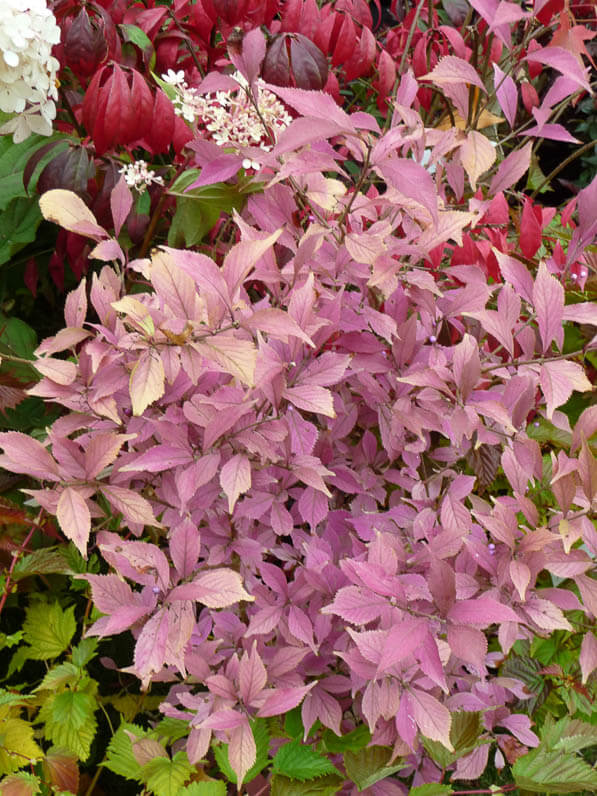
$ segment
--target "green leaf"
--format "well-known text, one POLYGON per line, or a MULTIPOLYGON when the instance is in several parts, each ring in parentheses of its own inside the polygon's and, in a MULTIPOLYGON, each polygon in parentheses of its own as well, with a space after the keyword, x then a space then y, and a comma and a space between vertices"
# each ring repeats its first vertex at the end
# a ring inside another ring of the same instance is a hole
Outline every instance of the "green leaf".
POLYGON ((34 689, 34 693, 39 691, 48 690, 53 690, 55 691, 62 690, 68 685, 74 685, 81 676, 81 671, 77 666, 70 662, 66 662, 54 667, 46 674, 39 686, 34 689))
POLYGON ((43 752, 34 740, 32 724, 19 718, 10 716, 0 721, 0 774, 8 774, 28 765, 33 761, 43 757, 43 752))
POLYGON ((31 648, 26 645, 19 646, 12 657, 7 670, 6 679, 10 678, 15 673, 20 671, 25 663, 29 658, 29 651, 31 648))
MULTIPOLYGON (((0 312, 0 355, 10 355, 32 360, 35 358, 33 353, 37 346, 37 336, 34 330, 23 321, 17 318, 9 318, 0 312)), ((31 367, 23 363, 5 361, 2 362, 1 372, 11 375, 23 382, 37 381, 39 377, 36 371, 31 367)))
POLYGON ((26 704, 28 700, 33 699, 32 695, 24 695, 8 691, 4 689, 0 689, 0 706, 22 706, 26 704))
MULTIPOLYGON (((256 760, 243 779, 243 784, 246 784, 256 777, 269 763, 269 744, 270 738, 266 720, 258 718, 251 722, 251 727, 256 745, 256 760)), ((237 780, 237 776, 230 765, 228 755, 228 744, 221 744, 213 747, 214 755, 218 766, 220 770, 229 781, 236 784, 237 780)))
POLYGON ((301 783, 280 775, 275 775, 271 781, 271 796, 333 796, 341 790, 344 782, 344 778, 334 775, 327 775, 305 783, 301 783))
POLYGON ((366 725, 360 725, 344 736, 338 736, 332 731, 328 729, 324 731, 322 739, 322 751, 332 754, 338 754, 346 751, 357 752, 365 747, 370 743, 371 735, 366 725))
POLYGON ((294 740, 279 748, 272 765, 272 772, 303 782, 328 774, 339 774, 338 770, 327 758, 316 751, 310 746, 302 744, 299 740, 294 740))
POLYGON ((98 638, 83 638, 76 647, 73 648, 71 655, 71 659, 74 665, 78 667, 82 667, 86 666, 96 653, 98 645, 98 638))
POLYGON ((344 763, 348 777, 356 784, 359 791, 364 790, 379 781, 390 776, 406 766, 403 762, 389 763, 392 753, 391 748, 383 746, 371 746, 356 752, 346 752, 344 756, 344 763))
POLYGON ((442 796, 453 793, 453 788, 449 785, 434 783, 414 787, 410 790, 408 796, 442 796))
MULTIPOLYGON (((34 153, 52 141, 64 141, 64 143, 51 149, 40 161, 35 170, 35 175, 28 185, 31 192, 37 181, 37 177, 45 165, 67 146, 67 138, 62 134, 55 134, 50 137, 38 135, 33 135, 19 144, 14 144, 11 136, 0 136, 0 211, 4 210, 14 198, 27 196, 23 181, 23 174, 25 166, 34 153)), ((30 201, 37 206, 37 197, 30 201)))
POLYGON ((45 737, 59 747, 67 749, 83 761, 88 758, 97 727, 97 723, 94 714, 97 707, 96 701, 92 695, 84 692, 67 690, 50 698, 42 707, 38 719, 45 722, 44 733, 45 737))
POLYGON ((475 749, 479 744, 479 739, 483 731, 483 726, 480 712, 459 712, 453 714, 450 732, 450 740, 454 748, 454 752, 450 752, 443 744, 423 737, 422 741, 425 748, 434 761, 442 768, 446 768, 475 749))
POLYGON ((123 722, 111 738, 106 753, 106 758, 102 765, 114 773, 129 779, 135 780, 140 783, 142 779, 142 770, 133 753, 131 740, 126 733, 127 730, 138 739, 147 737, 148 733, 143 728, 131 723, 123 722))
POLYGON ((44 660, 56 658, 63 653, 70 643, 76 629, 76 621, 74 617, 74 605, 64 611, 57 602, 52 603, 34 602, 26 609, 26 616, 23 626, 25 640, 32 647, 28 651, 28 658, 36 660, 44 660))
POLYGON ((157 725, 154 729, 160 739, 164 739, 169 744, 173 743, 189 734, 189 722, 184 720, 168 717, 164 717, 157 725))
POLYGON ((27 244, 35 240, 38 227, 42 221, 42 217, 37 200, 26 198, 16 198, 9 204, 7 208, 0 212, 0 265, 6 263, 21 249, 27 244))
POLYGON ((226 796, 227 790, 225 783, 221 781, 211 780, 213 781, 194 782, 178 791, 181 796, 184 794, 187 796, 226 796))
POLYGON ((301 707, 295 707, 286 714, 284 722, 284 730, 288 736, 294 739, 302 739, 304 733, 304 729, 301 714, 301 707))
POLYGON ((541 746, 547 749, 564 753, 573 753, 597 744, 597 727, 587 722, 566 717, 556 723, 549 717, 542 728, 541 741, 541 746))
POLYGON ((39 574, 74 574, 72 570, 68 565, 60 548, 53 547, 40 549, 22 557, 17 563, 13 572, 13 580, 17 580, 39 574))
POLYGON ((146 763, 142 769, 142 777, 148 788, 152 790, 156 796, 177 796, 181 788, 190 776, 193 770, 184 751, 178 751, 172 759, 164 757, 156 757, 146 763))
POLYGON ((540 747, 517 759, 512 768, 512 773, 516 783, 521 788, 532 792, 545 793, 573 793, 580 790, 597 791, 597 771, 579 757, 556 751, 548 751, 540 747))

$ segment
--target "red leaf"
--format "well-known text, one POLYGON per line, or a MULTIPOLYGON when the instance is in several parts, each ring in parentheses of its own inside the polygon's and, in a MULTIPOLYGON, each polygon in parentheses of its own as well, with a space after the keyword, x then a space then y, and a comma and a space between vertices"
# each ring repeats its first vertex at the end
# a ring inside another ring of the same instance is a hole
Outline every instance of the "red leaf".
POLYGON ((531 200, 525 196, 520 228, 520 248, 525 257, 532 259, 540 247, 542 240, 542 230, 534 211, 531 200))

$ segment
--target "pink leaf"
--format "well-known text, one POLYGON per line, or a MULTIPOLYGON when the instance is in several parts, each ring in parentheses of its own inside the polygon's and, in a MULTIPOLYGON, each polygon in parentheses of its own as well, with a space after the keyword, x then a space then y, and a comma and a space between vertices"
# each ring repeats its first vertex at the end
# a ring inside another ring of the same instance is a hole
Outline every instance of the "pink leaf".
POLYGON ((191 600, 199 602, 210 608, 224 608, 242 601, 251 601, 255 599, 245 591, 240 574, 228 568, 221 568, 207 571, 199 575, 190 583, 179 586, 172 590, 168 596, 168 601, 181 600, 191 600))
POLYGON ((68 327, 82 327, 86 317, 87 309, 86 284, 85 280, 82 280, 77 288, 69 292, 65 301, 65 320, 68 327))
POLYGON ((77 367, 73 362, 57 359, 50 357, 44 357, 33 362, 35 369, 44 376, 58 384, 63 385, 69 385, 73 383, 77 376, 77 367))
POLYGON ((243 321, 243 326, 264 332, 273 337, 284 342, 288 342, 289 335, 300 339, 308 345, 313 348, 314 344, 308 335, 306 335, 297 323, 285 312, 279 309, 273 308, 265 308, 254 312, 250 317, 243 321))
POLYGON ((409 693, 414 719, 421 733, 427 738, 440 742, 451 751, 455 750, 450 740, 451 718, 449 710, 430 694, 419 689, 411 688, 409 693))
POLYGON ((129 585, 116 575, 111 574, 109 575, 86 575, 82 577, 90 583, 92 591, 92 595, 95 606, 99 611, 105 614, 111 614, 119 608, 125 606, 134 602, 134 595, 129 585))
POLYGON ((301 710, 301 716, 304 729, 304 740, 306 741, 310 729, 314 724, 318 718, 323 725, 329 728, 338 736, 342 735, 340 723, 341 724, 343 712, 341 707, 337 700, 320 686, 318 686, 307 693, 304 699, 301 710))
POLYGON ((38 441, 23 433, 11 431, 0 433, 0 446, 4 451, 4 455, 0 457, 0 465, 11 472, 22 473, 41 480, 60 481, 61 477, 58 466, 46 448, 38 441))
POLYGON ((230 765, 237 776, 237 783, 239 789, 246 774, 254 764, 256 759, 256 746, 252 730, 246 718, 243 723, 238 727, 232 730, 228 752, 228 757, 230 765))
POLYGON ((266 84, 267 89, 278 95, 284 102, 292 107, 301 115, 305 117, 311 117, 311 125, 317 127, 313 123, 313 119, 333 122, 339 127, 347 131, 356 132, 356 128, 353 124, 350 117, 335 101, 330 94, 318 91, 282 87, 270 84, 266 84))
POLYGON ((230 59, 236 68, 247 80, 250 86, 252 87, 259 74, 261 65, 265 56, 266 50, 266 43, 265 38, 260 28, 257 27, 245 34, 242 40, 242 47, 241 54, 237 55, 230 47, 228 51, 230 59))
POLYGON ((535 310, 544 353, 550 349, 552 340, 555 340, 559 348, 562 348, 564 336, 563 322, 564 302, 564 290, 561 284, 547 269, 546 265, 542 262, 539 267, 533 289, 533 302, 535 310))
POLYGON ((198 528, 189 518, 185 518, 180 524, 175 527, 171 534, 169 542, 169 552, 175 567, 181 578, 189 577, 193 573, 199 557, 200 549, 200 533, 198 528))
POLYGON ((530 729, 531 721, 529 717, 523 714, 511 714, 497 723, 503 726, 510 730, 518 739, 522 743, 528 746, 534 747, 539 745, 539 739, 535 733, 530 729))
POLYGON ((454 656, 462 660, 475 666, 478 672, 482 672, 484 669, 488 645, 486 637, 479 629, 464 625, 460 626, 452 625, 448 625, 447 632, 447 640, 454 656))
POLYGON ((387 635, 377 669, 377 676, 381 675, 396 664, 413 653, 423 642, 428 633, 427 623, 417 620, 407 619, 392 626, 387 635))
POLYGON ((279 715, 287 712, 300 704, 305 695, 316 685, 315 681, 306 686, 283 688, 276 688, 266 699, 264 703, 258 712, 258 716, 265 717, 279 715))
POLYGON ((502 161, 497 171, 490 184, 489 195, 495 195, 510 188, 514 184, 528 171, 531 160, 532 142, 528 142, 525 146, 518 150, 515 150, 502 161))
POLYGON ((141 495, 134 491, 121 487, 109 485, 102 485, 101 490, 105 496, 118 513, 120 511, 128 522, 157 527, 162 527, 160 523, 156 520, 150 503, 141 495))
POLYGON ((475 599, 460 600, 448 611, 448 619, 456 623, 477 626, 483 628, 495 623, 500 623, 508 621, 516 622, 520 621, 516 613, 509 607, 489 597, 480 597, 475 599))
POLYGON ((299 455, 294 457, 291 463, 291 469, 296 478, 306 484, 322 492, 329 497, 332 496, 323 479, 324 476, 332 476, 335 474, 326 468, 317 457, 306 455, 299 455))
POLYGON ((455 56, 448 55, 440 59, 437 64, 431 72, 418 79, 423 80, 430 80, 440 87, 446 85, 459 85, 467 83, 477 86, 486 93, 485 87, 481 79, 473 66, 463 59, 455 56))
POLYGON ((102 470, 114 462, 123 444, 130 439, 134 439, 136 435, 118 434, 111 432, 94 434, 90 441, 85 445, 85 470, 87 479, 95 479, 102 470))
POLYGON ((50 355, 57 353, 76 346, 83 340, 89 337, 91 333, 81 328, 68 327, 60 330, 54 337, 45 338, 35 351, 35 355, 39 356, 43 354, 50 355))
POLYGON ((64 533, 75 545, 85 558, 87 553, 87 547, 91 526, 91 518, 89 508, 84 498, 79 491, 72 487, 66 487, 61 494, 58 502, 57 513, 57 518, 64 533))
POLYGON ((244 704, 249 705, 257 698, 265 687, 267 682, 267 673, 265 667, 256 647, 256 642, 254 642, 250 653, 245 652, 241 658, 238 671, 239 694, 244 704))
POLYGON ((236 454, 224 464, 220 472, 220 483, 228 499, 228 511, 232 513, 239 496, 249 490, 251 486, 251 467, 248 457, 242 454, 236 454))
POLYGON ((597 667, 597 639, 594 632, 589 629, 584 635, 581 647, 579 659, 582 675, 582 684, 586 683, 589 677, 597 667))
POLYGON ((311 648, 315 654, 316 651, 313 635, 313 626, 311 621, 304 611, 297 606, 291 605, 289 609, 288 620, 288 628, 291 634, 311 648))
POLYGON ((124 177, 122 175, 118 182, 110 194, 110 203, 115 232, 115 236, 117 237, 131 210, 133 203, 133 197, 124 177))
POLYGON ((572 53, 562 47, 556 46, 550 46, 527 53, 526 60, 533 62, 538 62, 544 64, 549 67, 555 69, 576 83, 587 91, 591 92, 591 88, 587 76, 587 70, 581 66, 579 62, 572 53))
POLYGON ((592 390, 593 386, 586 376, 583 367, 577 363, 565 360, 559 360, 552 362, 546 361, 540 368, 540 385, 546 401, 546 416, 550 421, 556 408, 566 403, 574 390, 582 392, 592 390))
POLYGON ((160 472, 193 462, 193 456, 190 450, 185 449, 175 445, 167 444, 161 444, 153 447, 129 461, 126 465, 119 468, 119 472, 160 472))
POLYGON ((462 397, 465 402, 475 387, 481 375, 481 366, 478 345, 471 335, 465 334, 460 342, 455 347, 453 351, 453 363, 455 380, 462 397))
POLYGON ((139 635, 135 648, 134 658, 135 672, 141 680, 145 690, 149 684, 152 675, 160 671, 164 665, 169 626, 169 619, 168 612, 164 609, 160 609, 143 627, 139 635))
POLYGON ((520 597, 521 601, 525 600, 526 591, 530 583, 531 577, 531 573, 529 567, 524 562, 517 560, 511 560, 509 567, 509 573, 513 583, 520 597))
POLYGON ((164 395, 165 387, 165 378, 164 367, 160 356, 151 349, 144 350, 131 371, 129 386, 131 400, 134 415, 142 415, 146 408, 164 395))
POLYGON ((498 101, 511 128, 514 127, 518 101, 518 97, 516 85, 511 76, 505 74, 496 63, 493 64, 494 72, 494 84, 498 101))
POLYGON ((332 418, 336 417, 333 405, 332 393, 324 387, 307 385, 303 384, 295 387, 289 387, 283 390, 282 396, 299 409, 324 415, 332 418))
POLYGON ((360 588, 356 586, 348 586, 342 588, 336 593, 333 602, 321 609, 322 614, 336 614, 346 621, 359 625, 364 625, 379 618, 387 606, 387 601, 375 593, 360 588))

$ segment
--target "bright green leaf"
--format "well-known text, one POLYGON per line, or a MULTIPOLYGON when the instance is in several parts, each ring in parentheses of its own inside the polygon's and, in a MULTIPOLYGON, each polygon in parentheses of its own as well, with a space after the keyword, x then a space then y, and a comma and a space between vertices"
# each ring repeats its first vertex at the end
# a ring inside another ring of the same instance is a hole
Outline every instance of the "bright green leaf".
POLYGON ((71 655, 71 659, 74 665, 78 667, 82 667, 86 666, 96 653, 98 645, 98 638, 83 638, 78 645, 73 648, 71 655))
POLYGON ((56 658, 64 652, 69 645, 76 630, 76 621, 74 615, 74 605, 64 611, 57 602, 52 603, 32 602, 26 610, 26 616, 23 626, 25 640, 32 647, 28 652, 28 658, 38 660, 44 660, 56 658))
POLYGON ((148 788, 152 790, 156 796, 177 796, 181 788, 190 776, 193 770, 184 751, 178 751, 172 759, 165 757, 155 757, 144 765, 142 769, 142 777, 148 788))
POLYGON ((52 697, 42 706, 39 715, 39 719, 45 722, 44 735, 58 747, 63 748, 71 752, 83 761, 88 758, 91 745, 95 736, 97 724, 94 714, 97 707, 96 700, 88 693, 67 690, 52 697))
POLYGON ((185 795, 186 796, 226 796, 227 790, 225 783, 221 781, 211 780, 213 781, 194 782, 178 791, 179 796, 185 795))
POLYGON ((280 747, 273 761, 272 772, 303 782, 328 774, 335 774, 339 773, 335 766, 324 756, 317 752, 310 746, 303 744, 297 739, 280 747))
POLYGON ((409 796, 442 796, 450 794, 454 791, 451 786, 437 783, 431 783, 412 788, 409 792, 409 796))
POLYGON ((371 746, 356 752, 346 752, 344 756, 344 763, 348 777, 356 784, 359 791, 364 790, 379 781, 390 776, 405 767, 404 762, 390 763, 392 751, 389 747, 379 746, 371 746))
POLYGON ((271 785, 271 796, 333 796, 341 790, 344 782, 344 778, 334 775, 323 776, 317 779, 304 783, 296 781, 280 775, 276 775, 272 778, 271 785))
POLYGON ((114 773, 129 779, 135 780, 140 783, 142 779, 142 771, 141 767, 135 759, 132 748, 132 742, 127 734, 127 730, 138 739, 145 737, 149 734, 143 728, 131 723, 123 722, 113 736, 107 748, 105 761, 102 765, 114 773))
POLYGON ((301 706, 294 708, 287 713, 284 720, 284 730, 288 736, 294 739, 302 739, 304 733, 304 729, 301 714, 301 706))
POLYGON ((0 721, 0 774, 7 774, 29 765, 33 761, 43 757, 43 752, 33 738, 33 727, 29 722, 10 716, 0 721))
POLYGON ((346 751, 357 752, 365 747, 370 743, 371 735, 366 725, 362 724, 350 732, 343 736, 338 736, 330 730, 325 730, 323 734, 322 743, 323 751, 333 754, 342 753, 346 751))
POLYGON ((512 768, 512 773, 516 783, 520 788, 528 791, 540 793, 573 793, 580 790, 597 791, 597 771, 579 757, 556 751, 547 752, 544 748, 540 747, 517 759, 512 768))
POLYGON ((69 662, 65 662, 54 667, 45 675, 40 685, 33 692, 48 690, 58 691, 62 690, 68 685, 75 685, 81 674, 79 667, 69 662))

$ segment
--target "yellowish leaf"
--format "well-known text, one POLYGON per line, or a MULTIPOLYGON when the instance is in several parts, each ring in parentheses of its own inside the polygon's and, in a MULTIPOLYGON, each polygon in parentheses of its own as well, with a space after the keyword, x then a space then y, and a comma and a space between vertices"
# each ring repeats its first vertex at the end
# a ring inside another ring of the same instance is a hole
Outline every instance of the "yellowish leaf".
POLYGON ((462 163, 468 175, 474 192, 477 188, 477 178, 491 168, 496 159, 496 154, 495 149, 487 137, 476 131, 472 131, 468 133, 466 140, 461 145, 460 154, 462 163))
POLYGON ((149 405, 164 395, 165 383, 165 374, 163 364, 159 356, 150 350, 146 350, 140 356, 131 373, 129 387, 133 410, 133 414, 138 416, 142 414, 149 405))

